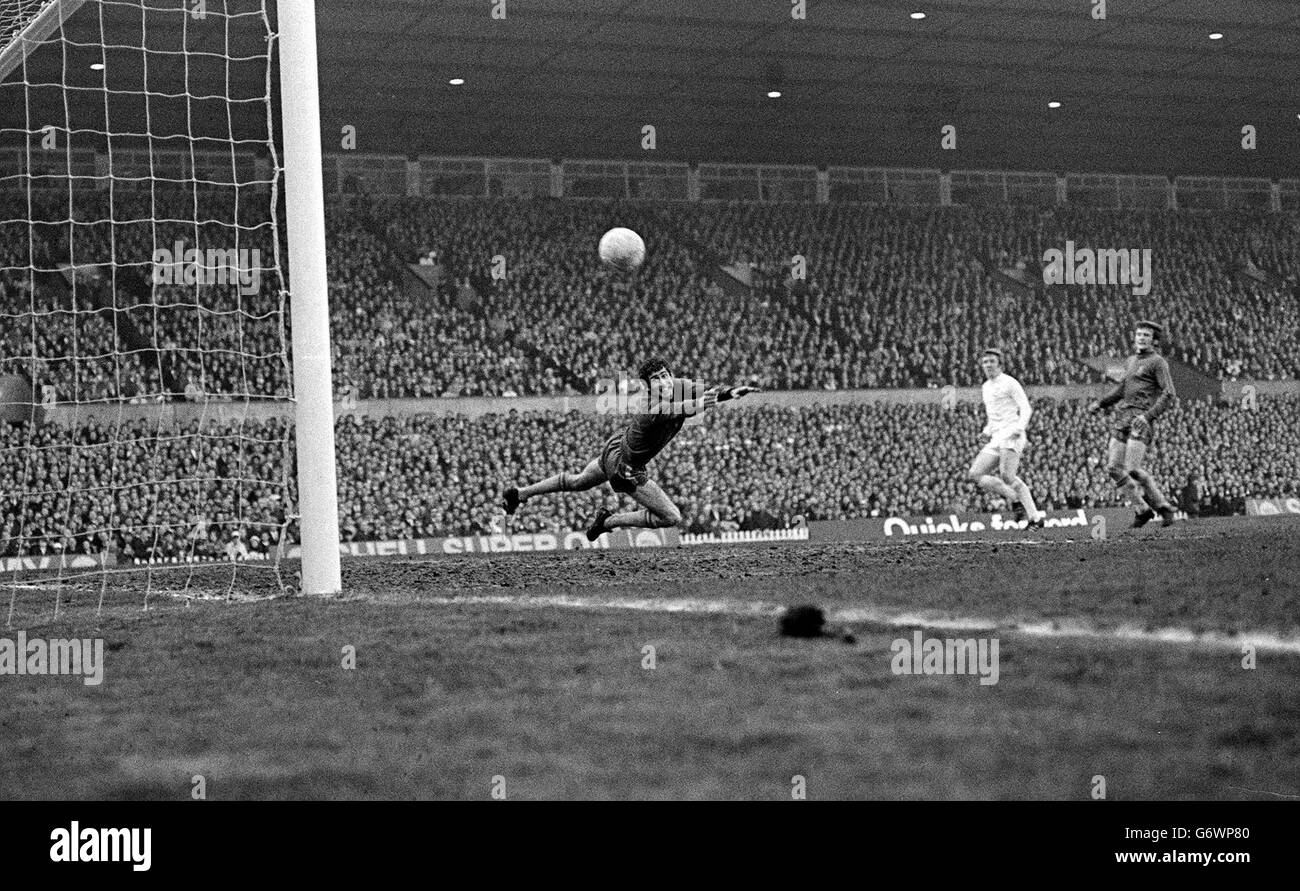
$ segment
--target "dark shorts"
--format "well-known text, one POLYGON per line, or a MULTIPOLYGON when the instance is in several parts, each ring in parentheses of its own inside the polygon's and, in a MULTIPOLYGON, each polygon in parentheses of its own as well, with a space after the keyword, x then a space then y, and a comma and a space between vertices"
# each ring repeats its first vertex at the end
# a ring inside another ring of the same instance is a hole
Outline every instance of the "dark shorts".
POLYGON ((639 486, 645 483, 648 478, 647 468, 636 468, 629 465, 623 460, 623 434, 619 433, 609 438, 605 444, 601 454, 600 465, 612 489, 616 492, 630 495, 639 486))
POLYGON ((1149 445, 1153 441, 1154 423, 1148 423, 1146 432, 1139 435, 1133 433, 1132 426, 1133 420, 1142 414, 1142 410, 1130 409, 1122 413, 1116 420, 1111 431, 1111 436, 1118 441, 1125 442, 1134 439, 1149 445))

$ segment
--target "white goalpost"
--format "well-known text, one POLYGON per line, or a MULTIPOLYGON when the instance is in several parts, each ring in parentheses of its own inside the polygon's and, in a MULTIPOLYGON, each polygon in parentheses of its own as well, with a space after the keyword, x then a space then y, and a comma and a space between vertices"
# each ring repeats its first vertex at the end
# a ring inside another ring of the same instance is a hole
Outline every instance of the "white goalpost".
POLYGON ((301 554, 301 593, 329 595, 341 587, 314 0, 0 0, 0 571, 0 586, 9 588, 8 625, 24 601, 53 593, 56 612, 73 591, 98 589, 98 604, 135 593, 191 596, 278 593, 291 586, 282 560, 301 554))
POLYGON ((341 580, 328 298, 315 19, 315 0, 288 0, 279 6, 282 130, 284 136, 287 225, 292 296, 293 366, 297 403, 296 412, 299 504, 301 517, 302 593, 333 594, 341 591, 341 580))

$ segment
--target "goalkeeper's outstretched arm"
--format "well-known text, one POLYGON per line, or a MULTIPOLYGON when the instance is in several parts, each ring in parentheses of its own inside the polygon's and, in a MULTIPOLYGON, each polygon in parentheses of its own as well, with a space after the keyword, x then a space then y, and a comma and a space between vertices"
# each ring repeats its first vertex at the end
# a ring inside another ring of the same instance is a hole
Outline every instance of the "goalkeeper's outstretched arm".
POLYGON ((719 403, 742 397, 751 393, 757 392, 758 388, 749 386, 723 387, 707 387, 701 396, 670 403, 666 407, 667 413, 697 414, 706 410, 719 403))

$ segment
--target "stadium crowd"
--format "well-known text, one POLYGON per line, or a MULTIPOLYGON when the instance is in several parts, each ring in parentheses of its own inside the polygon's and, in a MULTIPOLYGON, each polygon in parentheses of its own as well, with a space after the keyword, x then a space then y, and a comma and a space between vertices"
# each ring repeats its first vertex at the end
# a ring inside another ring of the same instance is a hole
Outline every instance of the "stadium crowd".
POLYGON ((984 346, 998 344, 1020 358, 1021 377, 1028 383, 1067 384, 1096 379, 1087 359, 1128 352, 1128 329, 1134 317, 1160 317, 1173 337, 1164 352, 1216 377, 1293 378, 1300 366, 1300 221, 1283 215, 1117 210, 1070 206, 1049 211, 1007 207, 972 209, 737 203, 704 217, 692 236, 725 257, 745 257, 756 263, 768 291, 788 290, 800 310, 826 329, 841 332, 847 360, 840 381, 847 387, 960 385, 978 383, 977 358, 984 346), (1065 250, 1067 240, 1082 246, 1151 249, 1153 270, 1151 293, 1139 297, 1122 285, 1042 288, 1041 259, 1047 249, 1065 250), (1271 288, 1237 274, 1239 261, 1280 273, 1271 288), (787 266, 796 252, 807 260, 806 287, 793 287, 787 266))
POLYGON ((770 389, 831 389, 978 384, 977 353, 992 342, 1019 356, 1026 383, 1068 384, 1099 379, 1093 358, 1127 353, 1130 320, 1145 315, 1163 319, 1172 337, 1166 353, 1218 377, 1293 378, 1300 368, 1300 221, 1285 215, 1059 208, 1049 212, 1023 208, 970 209, 740 203, 709 205, 408 198, 376 204, 354 200, 386 221, 385 244, 436 248, 451 266, 486 271, 493 256, 504 258, 503 277, 483 280, 476 311, 519 344, 528 344, 588 386, 611 369, 633 367, 649 341, 706 379, 747 380, 770 389), (1153 289, 1141 297, 1120 285, 1043 288, 1034 266, 1048 248, 1064 249, 1067 240, 1080 245, 1151 249, 1153 289), (611 224, 632 226, 647 238, 648 259, 634 282, 602 271, 590 247, 611 224), (719 262, 754 270, 753 289, 730 283, 719 262), (1238 274, 1245 261, 1275 274, 1265 282, 1238 274), (797 254, 807 267, 804 281, 794 281, 791 264, 797 254))
MULTIPOLYGON (((1024 383, 1065 384, 1099 380, 1100 356, 1125 354, 1130 321, 1139 315, 1160 318, 1170 334, 1165 353, 1219 378, 1284 379, 1300 374, 1300 220, 1284 213, 1010 208, 726 203, 721 204, 335 196, 326 204, 335 390, 360 398, 557 395, 590 391, 596 381, 634 366, 648 349, 671 355, 702 379, 744 381, 770 389, 838 389, 978 384, 977 352, 993 342, 1015 356, 1024 383), (1038 264, 1045 249, 1081 245, 1152 250, 1153 286, 1146 296, 1120 285, 1042 287, 1038 264), (600 265, 593 249, 602 231, 614 224, 631 226, 648 240, 648 261, 634 278, 611 273, 600 265), (438 257, 436 285, 414 285, 406 266, 430 251, 438 257), (718 268, 722 263, 753 280, 749 288, 718 268)), ((17 370, 59 400, 279 397, 287 395, 289 335, 266 204, 246 200, 235 210, 205 196, 204 223, 193 224, 192 195, 94 194, 79 198, 71 226, 66 206, 43 207, 37 218, 53 222, 28 230, 25 198, 0 197, 0 317, 5 318, 0 373, 17 370), (130 269, 145 281, 155 246, 259 247, 267 273, 252 293, 217 284, 128 287, 130 269), (83 274, 75 293, 55 278, 30 276, 29 266, 114 262, 119 276, 83 274)))
MULTIPOLYGON (((226 422, 211 419, 169 427, 139 420, 119 426, 97 422, 76 429, 26 423, 0 425, 0 556, 99 551, 112 547, 125 557, 261 556, 297 537, 291 427, 281 420, 226 422)), ((682 529, 697 532, 786 527, 801 517, 807 520, 956 513, 1001 507, 964 480, 964 472, 978 447, 982 408, 963 402, 948 410, 934 403, 864 403, 786 407, 726 407, 686 427, 655 463, 654 475, 683 511, 682 529)), ((615 415, 513 411, 486 415, 340 416, 336 429, 342 539, 349 541, 408 539, 491 532, 504 486, 582 468, 620 421, 615 415)), ((1300 398, 1259 399, 1257 410, 1199 402, 1181 402, 1158 422, 1152 472, 1184 509, 1200 514, 1241 513, 1249 496, 1295 496, 1300 478, 1300 398), (1184 490, 1195 484, 1197 494, 1189 504, 1184 490)), ((1038 401, 1023 470, 1044 510, 1123 503, 1103 467, 1108 418, 1086 414, 1083 401, 1038 401)), ((613 507, 619 500, 605 488, 530 500, 511 522, 511 532, 584 529, 602 503, 613 507)))
MULTIPOLYGON (((1166 322, 1165 353, 1219 378, 1286 379, 1300 374, 1300 219, 1266 213, 898 206, 332 197, 326 208, 335 392, 355 399, 582 394, 657 350, 701 379, 812 391, 977 384, 979 350, 997 343, 1017 357, 1016 374, 1025 384, 1098 381, 1102 356, 1126 354, 1131 320, 1145 314, 1166 322), (1066 243, 1153 251, 1153 288, 1146 296, 1121 286, 1042 287, 1037 259, 1066 243), (591 246, 616 223, 644 234, 648 261, 634 277, 602 268, 591 246), (407 267, 425 256, 431 276, 421 281, 407 267)), ((0 377, 18 375, 47 403, 137 402, 280 399, 289 397, 289 323, 267 202, 209 196, 196 223, 193 194, 160 190, 61 196, 0 196, 0 377), (155 282, 154 250, 186 246, 259 250, 256 284, 155 282)), ((296 538, 290 428, 278 420, 232 424, 215 419, 176 428, 146 422, 0 426, 0 554, 115 550, 127 556, 258 555, 296 538)), ((981 424, 976 407, 881 403, 726 410, 681 434, 656 469, 692 531, 786 525, 794 520, 972 511, 992 505, 962 478, 981 424)), ((616 422, 605 416, 510 412, 371 420, 344 414, 337 426, 343 537, 357 542, 489 531, 502 485, 582 466, 616 422)), ((1300 479, 1297 400, 1263 400, 1257 413, 1184 401, 1162 421, 1153 471, 1192 513, 1240 513, 1248 496, 1293 494, 1300 479)), ((1040 404, 1025 470, 1044 508, 1115 504, 1119 498, 1102 467, 1105 424, 1070 401, 1040 404)), ((530 503, 513 524, 519 532, 583 528, 606 493, 584 493, 530 503)))
MULTIPOLYGON (((378 236, 358 220, 370 220, 369 210, 352 217, 334 200, 327 215, 330 250, 327 255, 331 298, 331 335, 336 392, 348 392, 360 398, 422 398, 450 396, 523 396, 563 392, 561 382, 553 368, 538 367, 506 338, 499 322, 458 305, 453 296, 440 294, 431 299, 403 292, 400 266, 378 236)), ((448 287, 456 291, 456 283, 449 280, 448 287)))
POLYGON ((27 379, 41 401, 67 403, 108 401, 159 402, 168 399, 284 398, 290 394, 288 359, 288 314, 279 295, 279 274, 265 207, 248 201, 236 206, 206 195, 203 221, 183 222, 194 216, 193 195, 159 190, 153 193, 80 193, 70 213, 67 203, 34 203, 30 227, 25 195, 0 194, 0 374, 17 374, 27 379), (155 281, 155 269, 165 278, 170 263, 155 263, 157 249, 173 254, 178 243, 185 250, 212 250, 248 251, 241 268, 209 265, 210 281, 155 281))

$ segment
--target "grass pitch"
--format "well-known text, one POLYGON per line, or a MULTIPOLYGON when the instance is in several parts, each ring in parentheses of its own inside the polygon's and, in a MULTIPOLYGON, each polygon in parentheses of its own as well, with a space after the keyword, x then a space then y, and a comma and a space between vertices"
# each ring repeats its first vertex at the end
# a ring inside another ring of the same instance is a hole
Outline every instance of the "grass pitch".
POLYGON ((59 591, 35 588, 18 591, 9 636, 105 638, 105 682, 94 688, 68 677, 0 676, 0 798, 188 799, 196 776, 203 776, 208 798, 491 798, 724 798, 789 799, 801 776, 808 798, 1088 798, 1099 774, 1111 799, 1295 799, 1300 788, 1300 521, 1274 518, 1186 524, 1098 543, 744 546, 672 551, 612 551, 401 561, 345 561, 343 599, 283 598, 237 602, 171 597, 118 589, 99 610, 99 591, 59 591), (974 675, 894 675, 890 643, 913 634, 903 615, 989 621, 984 630, 924 629, 926 637, 996 637, 1000 644, 1000 681, 983 686, 974 675), (843 613, 885 617, 854 623, 855 643, 778 637, 773 609, 806 601, 843 613), (1163 628, 1219 635, 1218 641, 1177 643, 1124 639, 1110 632, 1163 628), (1256 631, 1282 640, 1244 669, 1241 646, 1223 636, 1256 631), (1036 636, 1015 630, 1029 621, 1089 631, 1091 636, 1036 636), (355 648, 355 668, 344 668, 347 647, 355 648))

